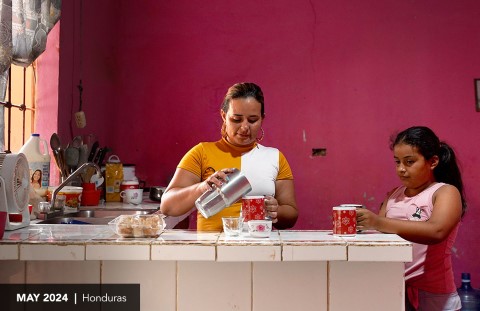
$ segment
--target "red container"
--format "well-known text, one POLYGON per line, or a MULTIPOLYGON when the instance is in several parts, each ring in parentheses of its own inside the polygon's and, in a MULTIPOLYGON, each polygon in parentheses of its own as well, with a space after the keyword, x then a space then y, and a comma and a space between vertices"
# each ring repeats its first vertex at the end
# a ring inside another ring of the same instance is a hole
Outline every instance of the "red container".
POLYGON ((9 221, 10 222, 22 222, 23 217, 22 214, 16 213, 10 213, 9 215, 8 213, 9 221))
POLYGON ((356 232, 356 210, 355 206, 337 206, 333 208, 332 220, 333 222, 333 234, 339 236, 355 236, 356 232))
POLYGON ((245 223, 251 220, 265 220, 265 200, 264 196, 244 196, 242 199, 242 209, 241 214, 245 223))
POLYGON ((84 206, 98 206, 101 194, 101 190, 95 190, 93 191, 87 191, 83 192, 81 201, 81 205, 84 206))
POLYGON ((6 222, 7 212, 0 212, 0 239, 3 239, 4 232, 5 230, 6 222))
POLYGON ((95 185, 95 183, 83 183, 82 186, 83 191, 87 190, 89 191, 93 191, 91 190, 95 191, 96 190, 95 185))
POLYGON ((81 185, 83 189, 81 197, 81 205, 84 206, 98 206, 101 194, 101 190, 96 190, 95 185, 94 183, 85 183, 81 185))

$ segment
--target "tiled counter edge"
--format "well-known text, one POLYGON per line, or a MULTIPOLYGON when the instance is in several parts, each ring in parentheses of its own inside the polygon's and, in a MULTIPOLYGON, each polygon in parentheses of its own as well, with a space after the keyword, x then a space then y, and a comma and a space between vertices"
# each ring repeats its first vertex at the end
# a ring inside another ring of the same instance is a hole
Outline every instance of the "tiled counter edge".
POLYGON ((373 234, 358 235, 354 238, 333 237, 329 231, 273 231, 268 238, 253 238, 246 235, 235 237, 226 237, 223 233, 174 230, 167 230, 155 239, 121 239, 105 226, 59 225, 55 226, 32 226, 8 232, 0 242, 0 257, 2 264, 0 275, 2 282, 12 284, 42 284, 53 283, 64 284, 137 283, 141 285, 141 310, 158 310, 158 301, 162 301, 162 310, 192 310, 191 306, 195 306, 196 310, 292 310, 301 305, 307 310, 320 310, 337 311, 350 309, 363 310, 403 310, 403 261, 411 257, 411 244, 395 235, 373 234), (388 283, 387 290, 383 295, 384 299, 372 305, 368 300, 357 299, 345 300, 343 294, 347 282, 354 294, 364 283, 388 283), (271 299, 271 291, 292 293, 271 299), (203 299, 213 292, 217 293, 216 299, 203 299), (198 288, 198 280, 210 280, 198 288), (236 280, 236 287, 229 286, 232 278, 236 280))
POLYGON ((253 238, 246 234, 235 237, 228 237, 219 232, 200 232, 188 230, 166 230, 158 238, 144 239, 124 239, 111 232, 107 226, 63 225, 39 225, 5 232, 3 240, 0 240, 0 260, 131 260, 200 261, 238 262, 247 261, 379 261, 409 262, 412 258, 412 244, 396 235, 379 233, 361 234, 347 238, 334 236, 328 231, 273 231, 268 238, 253 238))

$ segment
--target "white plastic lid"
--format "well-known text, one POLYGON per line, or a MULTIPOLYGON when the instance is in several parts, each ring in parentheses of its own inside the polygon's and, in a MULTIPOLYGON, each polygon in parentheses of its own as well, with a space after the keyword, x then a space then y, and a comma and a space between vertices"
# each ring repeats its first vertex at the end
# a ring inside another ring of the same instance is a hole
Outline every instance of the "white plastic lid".
POLYGON ((137 185, 139 184, 138 179, 134 179, 136 180, 126 180, 122 181, 122 183, 120 184, 125 185, 137 185))
POLYGON ((343 205, 341 206, 337 206, 333 207, 333 210, 356 210, 356 207, 352 205, 347 205, 343 206, 343 205))

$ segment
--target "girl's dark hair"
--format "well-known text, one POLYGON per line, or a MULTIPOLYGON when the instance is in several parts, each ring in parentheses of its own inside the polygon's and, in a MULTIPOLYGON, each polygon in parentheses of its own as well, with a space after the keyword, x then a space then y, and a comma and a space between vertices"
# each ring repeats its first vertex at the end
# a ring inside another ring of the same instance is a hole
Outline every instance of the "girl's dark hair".
POLYGON ((464 193, 464 189, 460 171, 454 150, 447 144, 441 141, 429 127, 417 126, 415 127, 411 127, 401 132, 391 139, 391 149, 398 144, 406 144, 417 148, 418 152, 424 156, 427 161, 436 155, 439 157, 439 163, 433 171, 436 181, 446 183, 455 186, 459 191, 461 195, 462 205, 462 216, 464 215, 467 206, 464 193))
POLYGON ((261 116, 264 116, 264 98, 263 93, 260 87, 253 83, 249 83, 245 82, 243 83, 239 83, 235 84, 229 88, 226 94, 222 103, 221 109, 226 113, 228 112, 230 102, 232 99, 254 97, 261 105, 261 116))

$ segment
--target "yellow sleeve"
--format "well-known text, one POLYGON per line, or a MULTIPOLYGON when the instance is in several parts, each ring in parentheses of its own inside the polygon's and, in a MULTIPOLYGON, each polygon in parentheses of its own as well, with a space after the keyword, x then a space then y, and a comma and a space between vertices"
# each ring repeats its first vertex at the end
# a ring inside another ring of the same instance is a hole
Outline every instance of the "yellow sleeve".
POLYGON ((280 153, 279 151, 279 170, 277 178, 277 180, 293 179, 293 174, 291 170, 290 166, 286 158, 281 151, 280 153))
POLYGON ((204 151, 201 143, 199 143, 187 152, 183 157, 177 167, 180 168, 187 170, 200 177, 202 176, 202 159, 204 151))

